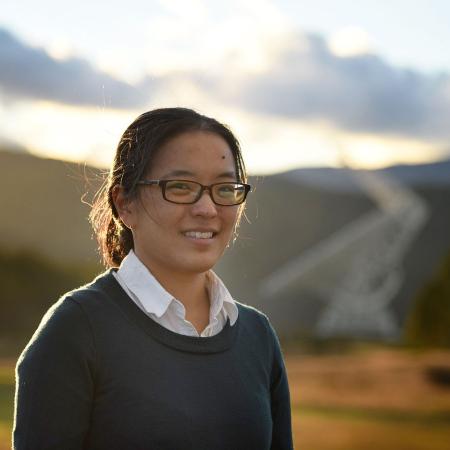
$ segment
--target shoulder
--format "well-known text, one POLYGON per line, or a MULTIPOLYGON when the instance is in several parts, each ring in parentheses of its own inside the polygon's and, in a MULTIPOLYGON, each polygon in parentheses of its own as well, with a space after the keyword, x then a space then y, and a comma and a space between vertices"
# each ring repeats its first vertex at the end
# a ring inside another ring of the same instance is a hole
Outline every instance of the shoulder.
POLYGON ((256 308, 236 301, 239 312, 238 320, 240 321, 241 335, 245 341, 250 343, 253 352, 258 352, 267 356, 272 372, 272 377, 274 377, 283 370, 284 365, 280 342, 276 332, 269 320, 268 316, 256 308))
POLYGON ((244 303, 235 300, 235 303, 238 308, 239 312, 239 313, 244 319, 249 320, 263 321, 263 322, 268 320, 267 316, 261 311, 254 307, 244 303))
POLYGON ((239 314, 238 316, 242 326, 245 328, 251 328, 253 332, 256 330, 268 336, 272 339, 276 336, 273 328, 267 315, 261 311, 254 307, 237 301, 235 302, 238 308, 239 314))
POLYGON ((67 362, 71 359, 84 360, 94 360, 95 346, 90 324, 80 307, 69 297, 63 297, 50 308, 44 316, 36 330, 17 361, 17 374, 28 375, 54 367, 63 365, 68 366, 67 362))
POLYGON ((81 331, 81 330, 85 321, 84 313, 80 307, 69 295, 65 295, 49 308, 43 317, 36 331, 33 336, 32 341, 38 338, 42 339, 43 338, 50 334, 61 334, 65 330, 70 330, 73 334, 76 330, 81 331))
POLYGON ((117 284, 112 273, 112 269, 99 275, 92 281, 84 285, 65 294, 63 298, 70 298, 79 305, 83 305, 87 300, 91 301, 99 301, 111 294, 111 290, 115 288, 117 284))
POLYGON ((100 316, 110 304, 107 300, 111 293, 118 286, 114 279, 113 275, 109 271, 100 275, 88 284, 68 292, 63 296, 47 311, 42 320, 37 331, 54 328, 67 327, 73 331, 80 332, 90 327, 90 322, 96 313, 100 316))
POLYGON ((253 306, 235 300, 235 303, 238 308, 240 314, 247 320, 252 320, 257 321, 261 323, 265 326, 271 326, 270 321, 268 317, 265 313, 253 306))
POLYGON ((59 327, 80 325, 87 320, 88 322, 89 310, 98 305, 106 304, 103 300, 108 296, 108 290, 115 281, 108 279, 113 277, 107 272, 95 278, 92 282, 64 294, 57 302, 52 305, 43 317, 37 331, 50 328, 59 327))
POLYGON ((95 354, 95 341, 91 318, 93 308, 98 308, 108 303, 103 301, 103 297, 107 296, 107 287, 111 282, 108 278, 108 273, 101 275, 90 283, 67 293, 51 306, 42 318, 40 323, 21 355, 18 362, 19 364, 25 361, 32 361, 40 359, 47 359, 52 355, 61 354, 95 354))

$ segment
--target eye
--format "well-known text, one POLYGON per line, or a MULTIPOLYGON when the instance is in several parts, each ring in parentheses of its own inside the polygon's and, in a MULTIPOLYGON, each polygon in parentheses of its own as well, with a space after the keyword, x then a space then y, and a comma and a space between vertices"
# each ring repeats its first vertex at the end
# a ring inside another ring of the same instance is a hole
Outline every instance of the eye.
POLYGON ((217 186, 217 191, 219 196, 224 197, 228 197, 235 196, 236 194, 236 185, 234 184, 222 184, 217 186))
POLYGON ((185 195, 190 193, 194 191, 196 191, 196 185, 192 183, 184 181, 180 181, 176 180, 177 181, 171 181, 166 184, 166 191, 171 194, 176 195, 185 195))

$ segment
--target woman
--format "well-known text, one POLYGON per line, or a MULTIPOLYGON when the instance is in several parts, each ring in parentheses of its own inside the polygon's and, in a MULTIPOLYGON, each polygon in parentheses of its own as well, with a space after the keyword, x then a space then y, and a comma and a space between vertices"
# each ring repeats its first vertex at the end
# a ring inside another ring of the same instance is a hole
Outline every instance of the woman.
POLYGON ((234 301, 221 281, 211 270, 222 254, 235 230, 250 186, 246 184, 246 174, 238 142, 229 129, 215 120, 183 108, 169 108, 150 111, 137 118, 122 135, 106 188, 98 195, 91 217, 103 257, 110 269, 88 285, 68 293, 49 310, 18 361, 14 449, 75 449, 110 450, 114 449, 211 450, 292 449, 289 397, 286 373, 277 338, 266 317, 255 309, 234 301))

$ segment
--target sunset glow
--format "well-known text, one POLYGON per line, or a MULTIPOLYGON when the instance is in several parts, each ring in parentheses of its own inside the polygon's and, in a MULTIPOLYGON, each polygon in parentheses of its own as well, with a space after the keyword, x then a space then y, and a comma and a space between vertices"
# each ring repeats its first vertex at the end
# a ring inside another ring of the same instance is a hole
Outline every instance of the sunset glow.
MULTIPOLYGON (((145 2, 134 0, 127 6, 128 21, 122 21, 123 8, 117 4, 94 4, 87 15, 84 7, 73 5, 68 10, 50 0, 44 0, 33 21, 6 4, 0 13, 0 49, 12 49, 2 57, 6 68, 0 74, 0 136, 3 141, 16 142, 36 154, 104 166, 109 164, 119 137, 130 121, 143 111, 157 107, 183 105, 216 117, 231 126, 240 138, 250 173, 269 173, 301 166, 338 166, 344 153, 347 163, 359 167, 374 168, 396 163, 417 163, 448 157, 450 106, 448 95, 450 64, 442 46, 449 28, 435 16, 428 18, 426 10, 410 5, 408 18, 403 17, 397 6, 390 9, 390 23, 396 23, 396 37, 387 42, 385 36, 394 36, 389 24, 382 20, 381 5, 377 5, 377 14, 370 14, 369 2, 359 9, 344 2, 331 14, 325 2, 295 4, 268 0, 232 1, 228 6, 202 0, 145 2), (412 35, 410 26, 420 20, 428 27, 412 35), (57 23, 49 20, 48 10, 61 17, 57 23), (85 31, 81 34, 76 24, 82 22, 85 31), (432 36, 436 36, 435 45, 430 45, 432 36), (428 33, 433 19, 433 34, 428 33)), ((439 6, 448 12, 448 5, 438 1, 439 6)))

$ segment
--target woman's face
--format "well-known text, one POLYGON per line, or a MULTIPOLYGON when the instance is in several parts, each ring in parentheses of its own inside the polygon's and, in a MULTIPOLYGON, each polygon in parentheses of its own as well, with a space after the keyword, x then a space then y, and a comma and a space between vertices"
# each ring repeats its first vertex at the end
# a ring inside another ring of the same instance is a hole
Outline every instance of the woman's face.
MULTIPOLYGON (((161 188, 157 185, 140 187, 137 198, 127 205, 128 212, 122 217, 133 233, 135 253, 154 274, 163 273, 202 273, 212 268, 221 256, 232 235, 240 206, 222 206, 214 204, 208 192, 204 192, 200 199, 195 204, 174 204, 163 199, 161 188), (196 236, 195 232, 203 233, 196 236)), ((226 141, 217 134, 201 131, 185 132, 170 140, 158 150, 146 178, 154 180, 178 179, 195 181, 204 185, 228 181, 236 181, 236 170, 232 153, 226 141)))

